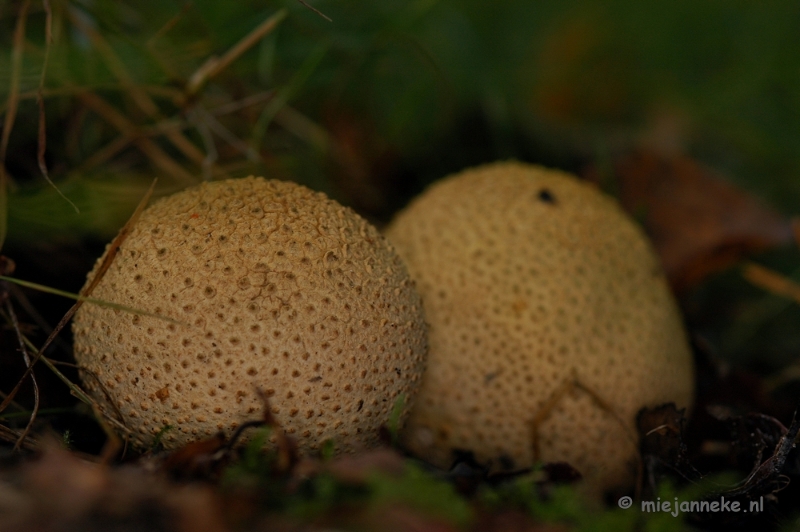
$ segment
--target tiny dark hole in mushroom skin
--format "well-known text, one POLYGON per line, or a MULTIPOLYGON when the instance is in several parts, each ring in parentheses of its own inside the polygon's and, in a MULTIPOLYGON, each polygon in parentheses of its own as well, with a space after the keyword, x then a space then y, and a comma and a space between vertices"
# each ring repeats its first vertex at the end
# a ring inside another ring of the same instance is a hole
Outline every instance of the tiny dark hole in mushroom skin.
POLYGON ((556 204, 557 202, 555 197, 551 191, 545 188, 539 191, 538 196, 539 200, 545 203, 552 204, 556 204))

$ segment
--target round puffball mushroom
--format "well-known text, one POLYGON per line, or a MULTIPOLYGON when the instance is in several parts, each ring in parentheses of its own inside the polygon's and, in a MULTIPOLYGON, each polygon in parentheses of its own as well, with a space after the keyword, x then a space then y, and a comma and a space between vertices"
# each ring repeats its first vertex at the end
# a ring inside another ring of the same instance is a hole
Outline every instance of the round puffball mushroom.
POLYGON ((423 384, 403 436, 408 449, 440 467, 450 466, 456 450, 471 452, 476 460, 494 470, 519 470, 540 462, 567 461, 582 473, 590 492, 630 481, 637 454, 635 420, 638 410, 668 402, 687 408, 693 398, 693 362, 681 318, 658 261, 642 231, 612 199, 567 173, 509 161, 471 169, 434 184, 397 216, 385 232, 405 260, 422 296, 429 327, 430 354, 423 384))
MULTIPOLYGON (((202 184, 157 201, 143 212, 91 296, 173 320, 85 303, 77 312, 73 324, 75 358, 82 369, 83 382, 108 416, 120 416, 134 442, 145 447, 168 425, 160 440, 168 449, 221 432, 229 435, 245 421, 262 419, 265 394, 277 422, 305 453, 319 448, 325 440, 333 440, 337 451, 351 451, 377 444, 379 427, 387 422, 396 403, 404 396, 407 410, 419 386, 427 352, 426 328, 420 298, 402 262, 382 234, 351 210, 298 184, 251 177, 202 184)), ((88 281, 97 274, 99 260, 88 281)))

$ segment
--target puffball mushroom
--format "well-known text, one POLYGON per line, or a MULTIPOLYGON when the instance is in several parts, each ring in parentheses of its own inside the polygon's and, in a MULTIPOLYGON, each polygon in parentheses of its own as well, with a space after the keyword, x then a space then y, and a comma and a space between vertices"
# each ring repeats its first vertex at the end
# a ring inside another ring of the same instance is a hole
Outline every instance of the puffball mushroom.
POLYGON ((245 421, 262 419, 264 402, 257 389, 263 392, 279 425, 298 442, 301 451, 317 450, 326 439, 334 440, 336 451, 351 451, 377 444, 379 427, 387 422, 401 394, 409 407, 419 385, 427 351, 426 330, 420 298, 400 259, 382 234, 351 210, 298 184, 252 177, 200 184, 156 202, 143 212, 91 296, 173 320, 85 303, 74 316, 74 351, 87 388, 109 416, 119 416, 135 443, 148 446, 166 425, 161 441, 168 449, 220 432, 229 435, 245 421))
POLYGON ((473 168, 434 184, 396 217, 385 232, 405 260, 422 296, 429 327, 430 353, 422 387, 402 438, 410 450, 442 468, 451 465, 455 450, 470 451, 476 460, 495 471, 524 469, 538 462, 567 461, 581 472, 591 492, 629 481, 637 453, 635 418, 639 409, 670 402, 687 408, 693 397, 693 363, 682 321, 655 254, 642 231, 611 198, 567 173, 515 162, 504 162, 473 168))

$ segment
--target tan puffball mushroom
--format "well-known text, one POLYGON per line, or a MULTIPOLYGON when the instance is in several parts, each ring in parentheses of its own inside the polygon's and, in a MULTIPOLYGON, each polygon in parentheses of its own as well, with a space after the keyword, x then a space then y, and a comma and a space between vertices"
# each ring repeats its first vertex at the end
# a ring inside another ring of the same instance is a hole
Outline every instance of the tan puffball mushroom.
POLYGON ((568 461, 585 476, 587 490, 595 492, 631 480, 636 458, 635 416, 640 409, 674 401, 679 408, 689 406, 693 395, 693 363, 679 312, 647 238, 611 198, 566 173, 509 161, 471 169, 434 184, 395 218, 386 232, 407 264, 423 299, 429 327, 430 350, 427 371, 403 438, 413 452, 444 468, 451 464, 454 450, 471 451, 476 459, 496 471, 526 468, 538 462, 568 461))
POLYGON ((85 303, 74 317, 74 350, 86 386, 110 417, 118 412, 136 444, 147 445, 169 424, 161 440, 168 449, 223 431, 228 436, 245 421, 262 419, 263 402, 256 389, 265 393, 277 422, 297 441, 302 452, 318 449, 325 440, 333 439, 337 451, 350 451, 378 444, 379 427, 388 421, 401 395, 410 403, 418 389, 427 353, 426 329, 420 300, 403 264, 385 238, 353 211, 298 184, 251 177, 202 184, 158 201, 144 211, 91 297, 168 317, 184 324, 85 303))

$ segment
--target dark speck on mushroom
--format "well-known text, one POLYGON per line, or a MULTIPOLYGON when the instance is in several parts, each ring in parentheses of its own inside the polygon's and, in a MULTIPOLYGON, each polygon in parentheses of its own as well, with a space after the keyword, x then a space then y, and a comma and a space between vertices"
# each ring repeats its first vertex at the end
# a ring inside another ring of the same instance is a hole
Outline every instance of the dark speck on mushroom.
POLYGON ((544 203, 553 204, 557 203, 556 199, 552 192, 548 188, 544 188, 539 191, 538 195, 538 199, 544 203))

